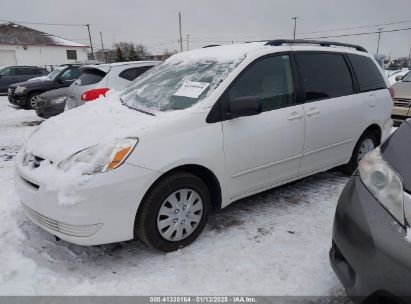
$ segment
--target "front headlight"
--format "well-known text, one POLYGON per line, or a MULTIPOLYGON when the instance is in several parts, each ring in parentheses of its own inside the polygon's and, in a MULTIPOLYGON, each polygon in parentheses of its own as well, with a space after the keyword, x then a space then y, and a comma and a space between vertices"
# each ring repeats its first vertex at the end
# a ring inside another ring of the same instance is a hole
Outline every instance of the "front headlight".
POLYGON ((122 140, 108 144, 100 144, 85 149, 73 155, 58 165, 58 167, 65 171, 74 170, 79 173, 84 174, 92 174, 106 172, 118 168, 127 158, 131 153, 137 144, 139 140, 138 138, 126 138, 122 140))
POLYGON ((403 181, 400 175, 383 159, 379 148, 376 148, 365 156, 360 162, 358 167, 361 179, 368 189, 374 196, 392 215, 402 226, 405 226, 404 201, 403 181))
POLYGON ((60 97, 55 99, 51 99, 49 103, 51 104, 49 105, 55 105, 60 104, 64 102, 65 102, 65 101, 67 97, 65 96, 60 97))
POLYGON ((24 86, 17 86, 14 92, 15 93, 23 93, 26 89, 26 87, 24 86))

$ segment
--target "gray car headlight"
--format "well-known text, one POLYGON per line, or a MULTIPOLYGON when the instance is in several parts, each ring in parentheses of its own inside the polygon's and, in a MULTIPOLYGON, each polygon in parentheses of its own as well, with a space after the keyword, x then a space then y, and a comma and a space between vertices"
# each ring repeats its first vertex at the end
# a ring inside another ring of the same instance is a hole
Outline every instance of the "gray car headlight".
POLYGON ((52 99, 50 101, 50 105, 54 105, 61 104, 64 102, 65 102, 65 101, 67 97, 65 96, 63 96, 58 98, 52 99))
POLYGON ((16 88, 14 92, 15 93, 23 93, 26 89, 26 87, 24 86, 16 86, 16 88))
POLYGON ((75 170, 82 174, 92 174, 106 172, 117 168, 122 165, 138 143, 139 139, 137 138, 126 138, 119 141, 106 144, 99 144, 85 149, 76 153, 58 165, 58 167, 64 171, 75 170))
POLYGON ((360 162, 358 168, 361 179, 364 184, 373 195, 398 222, 405 227, 404 200, 403 182, 400 175, 383 159, 379 148, 376 148, 365 156, 360 162))

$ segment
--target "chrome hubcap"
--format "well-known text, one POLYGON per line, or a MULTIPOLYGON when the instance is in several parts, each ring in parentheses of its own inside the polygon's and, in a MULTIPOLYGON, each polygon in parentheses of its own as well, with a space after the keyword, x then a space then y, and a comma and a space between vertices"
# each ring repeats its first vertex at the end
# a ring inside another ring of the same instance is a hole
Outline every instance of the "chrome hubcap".
POLYGON ((368 152, 372 151, 375 147, 374 142, 370 139, 368 138, 364 140, 361 145, 358 154, 358 161, 362 161, 361 160, 368 152))
POLYGON ((157 227, 160 234, 163 238, 169 241, 180 241, 188 237, 195 231, 201 220, 203 212, 203 203, 199 194, 194 190, 185 188, 175 191, 166 198, 160 207, 157 218, 157 227))
POLYGON ((39 101, 39 97, 38 95, 34 95, 30 100, 30 104, 33 109, 35 109, 37 105, 38 99, 39 101))

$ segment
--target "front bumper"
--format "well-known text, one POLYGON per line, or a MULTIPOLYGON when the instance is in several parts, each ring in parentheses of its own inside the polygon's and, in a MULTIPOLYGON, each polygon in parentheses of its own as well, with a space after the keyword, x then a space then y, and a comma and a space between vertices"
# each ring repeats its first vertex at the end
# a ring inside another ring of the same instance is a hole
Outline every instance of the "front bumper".
POLYGON ((41 117, 45 118, 49 118, 53 116, 55 116, 64 112, 65 105, 64 101, 63 103, 55 104, 50 104, 47 102, 43 102, 40 100, 36 108, 36 114, 41 117))
POLYGON ((10 103, 16 105, 21 106, 23 107, 27 105, 27 95, 25 94, 20 94, 10 93, 10 90, 8 94, 8 99, 10 103))
POLYGON ((23 209, 30 219, 36 224, 45 230, 58 237, 69 242, 81 245, 94 245, 124 241, 134 239, 134 225, 137 209, 141 200, 151 184, 159 177, 161 173, 125 163, 121 167, 109 172, 95 175, 88 182, 77 189, 74 194, 79 199, 76 204, 67 206, 59 204, 59 190, 49 190, 47 186, 48 180, 33 179, 32 169, 21 165, 16 165, 15 174, 15 182, 18 195, 22 203, 23 209))
POLYGON ((344 286, 348 295, 358 299, 379 293, 397 296, 409 304, 411 292, 410 286, 411 282, 411 244, 406 239, 406 230, 402 227, 396 221, 372 195, 363 184, 359 176, 352 176, 343 191, 339 200, 334 221, 333 238, 333 243, 330 253, 330 261, 335 272, 344 286))
POLYGON ((394 126, 398 127, 400 125, 407 119, 410 118, 411 114, 411 110, 409 104, 411 101, 396 101, 393 108, 392 112, 392 116, 391 116, 394 122, 394 126))

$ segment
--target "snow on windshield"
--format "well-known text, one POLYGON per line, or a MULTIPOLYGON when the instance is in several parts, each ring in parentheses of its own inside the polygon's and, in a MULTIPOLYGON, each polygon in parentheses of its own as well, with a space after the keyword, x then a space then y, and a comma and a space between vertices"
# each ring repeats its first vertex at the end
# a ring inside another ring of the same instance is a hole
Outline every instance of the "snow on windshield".
POLYGON ((209 95, 228 75, 245 57, 247 52, 262 46, 264 44, 258 43, 248 43, 250 44, 204 48, 178 54, 171 57, 163 63, 153 68, 146 73, 125 90, 121 98, 124 103, 131 108, 152 110, 157 111, 163 111, 183 109, 190 107, 209 95))

